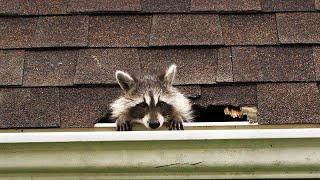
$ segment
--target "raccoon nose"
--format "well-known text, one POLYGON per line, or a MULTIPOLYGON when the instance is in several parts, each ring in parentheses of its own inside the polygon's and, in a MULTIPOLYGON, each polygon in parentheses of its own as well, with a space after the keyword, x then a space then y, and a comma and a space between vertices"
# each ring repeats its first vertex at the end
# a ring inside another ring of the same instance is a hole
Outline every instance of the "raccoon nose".
POLYGON ((155 129, 159 127, 160 126, 160 122, 158 121, 149 121, 149 127, 153 129, 155 129))

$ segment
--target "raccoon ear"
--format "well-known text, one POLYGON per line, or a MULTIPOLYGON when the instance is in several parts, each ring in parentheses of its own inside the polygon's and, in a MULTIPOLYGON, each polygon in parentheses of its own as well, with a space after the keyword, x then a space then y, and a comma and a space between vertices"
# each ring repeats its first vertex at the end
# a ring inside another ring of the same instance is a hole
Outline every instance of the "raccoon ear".
POLYGON ((130 90, 132 86, 133 86, 135 82, 133 78, 134 77, 131 77, 128 73, 121 71, 116 71, 116 78, 118 82, 118 83, 123 90, 126 91, 130 90))
POLYGON ((172 85, 175 77, 177 66, 175 64, 171 64, 173 65, 170 65, 168 69, 166 71, 163 78, 164 82, 169 85, 172 85))

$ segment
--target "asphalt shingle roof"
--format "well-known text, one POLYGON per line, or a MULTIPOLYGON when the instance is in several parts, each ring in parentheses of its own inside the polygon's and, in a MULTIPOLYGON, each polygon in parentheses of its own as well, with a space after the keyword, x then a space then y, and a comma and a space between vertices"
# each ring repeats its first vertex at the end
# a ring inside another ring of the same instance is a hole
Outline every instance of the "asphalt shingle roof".
POLYGON ((37 128, 60 127, 92 127, 96 121, 104 112, 112 101, 122 93, 117 85, 114 75, 115 70, 123 70, 136 74, 161 70, 174 61, 178 66, 178 72, 175 84, 179 88, 198 105, 253 105, 258 107, 260 124, 313 123, 320 123, 320 95, 319 91, 320 73, 320 0, 314 0, 200 0, 36 0, 0 0, 0 128, 10 128, 33 127, 37 128))

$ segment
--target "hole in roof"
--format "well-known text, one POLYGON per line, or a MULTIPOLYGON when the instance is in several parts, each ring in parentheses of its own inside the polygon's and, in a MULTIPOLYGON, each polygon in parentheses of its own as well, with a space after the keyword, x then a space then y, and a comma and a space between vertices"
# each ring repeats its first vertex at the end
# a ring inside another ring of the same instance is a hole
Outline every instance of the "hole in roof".
POLYGON ((256 123, 257 121, 257 108, 253 106, 235 106, 229 105, 225 106, 221 105, 211 105, 207 106, 207 107, 195 104, 196 105, 193 105, 194 116, 195 114, 194 122, 221 122, 248 121, 251 123, 256 123))
MULTIPOLYGON (((254 106, 240 106, 224 105, 226 106, 220 105, 216 105, 202 106, 198 104, 194 104, 192 107, 194 114, 194 118, 193 122, 241 122, 257 123, 257 108, 254 106)), ((104 116, 97 121, 97 123, 114 123, 114 120, 111 119, 111 113, 109 110, 104 116)))

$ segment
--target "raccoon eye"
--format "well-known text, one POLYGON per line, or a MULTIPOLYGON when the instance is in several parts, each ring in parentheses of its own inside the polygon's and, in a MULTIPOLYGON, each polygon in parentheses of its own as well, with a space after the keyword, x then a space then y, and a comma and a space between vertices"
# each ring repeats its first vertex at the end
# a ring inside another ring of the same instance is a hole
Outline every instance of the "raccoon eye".
POLYGON ((172 105, 169 104, 163 101, 159 101, 157 104, 158 110, 163 116, 171 116, 173 111, 173 109, 172 105))
POLYGON ((163 102, 164 101, 159 101, 157 104, 158 107, 165 107, 167 103, 163 102))
POLYGON ((139 106, 141 108, 148 108, 148 104, 145 102, 139 104, 136 106, 139 106))

